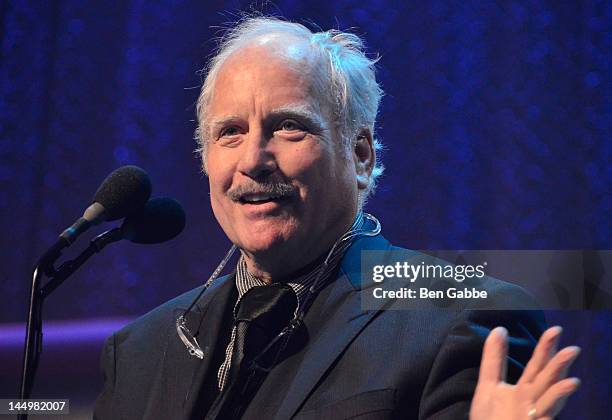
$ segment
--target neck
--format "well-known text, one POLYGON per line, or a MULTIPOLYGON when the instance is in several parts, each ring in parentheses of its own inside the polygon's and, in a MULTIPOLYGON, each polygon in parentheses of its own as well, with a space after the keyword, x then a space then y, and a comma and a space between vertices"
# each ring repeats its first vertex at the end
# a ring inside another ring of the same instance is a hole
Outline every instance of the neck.
POLYGON ((242 254, 249 274, 254 276, 261 280, 266 284, 290 282, 304 275, 309 273, 317 267, 321 265, 329 253, 330 250, 328 249, 313 260, 294 270, 286 272, 282 271, 271 272, 271 271, 253 264, 255 262, 247 258, 244 253, 242 254))
POLYGON ((267 284, 278 282, 283 282, 287 279, 291 279, 296 277, 297 273, 303 274, 310 267, 317 264, 324 259, 335 244, 351 227, 355 220, 354 216, 348 221, 339 225, 342 229, 338 229, 334 235, 315 241, 304 241, 298 246, 281 246, 277 249, 272 249, 256 253, 250 253, 244 250, 240 250, 246 263, 247 269, 250 274, 260 279, 267 284), (309 248, 302 245, 307 242, 312 242, 312 246, 309 248))

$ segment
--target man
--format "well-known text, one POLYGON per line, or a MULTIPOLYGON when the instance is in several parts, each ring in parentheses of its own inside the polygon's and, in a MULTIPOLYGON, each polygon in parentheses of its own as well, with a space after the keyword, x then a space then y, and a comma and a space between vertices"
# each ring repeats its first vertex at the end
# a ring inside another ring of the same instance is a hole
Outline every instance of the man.
MULTIPOLYGON (((559 331, 551 330, 541 341, 523 385, 512 387, 503 384, 503 365, 507 362, 510 379, 517 380, 544 326, 540 312, 495 312, 425 308, 413 311, 362 310, 359 292, 363 287, 359 264, 362 250, 390 251, 394 249, 380 234, 378 221, 361 210, 383 169, 376 157, 375 120, 382 93, 374 77, 374 62, 363 54, 361 40, 355 35, 333 31, 314 33, 300 25, 269 18, 245 19, 227 35, 217 55, 211 61, 198 103, 198 135, 204 169, 209 177, 211 202, 215 217, 241 255, 233 273, 166 303, 110 337, 102 354, 106 386, 97 403, 95 417, 103 419, 274 418, 467 418, 473 400, 472 419, 499 418, 517 408, 519 418, 538 418, 559 411, 561 397, 576 388, 566 381, 548 393, 578 352, 570 350, 551 361, 559 331), (474 398, 484 338, 497 324, 507 327, 490 335, 477 393, 474 398), (504 355, 505 334, 509 334, 509 359, 504 355)), ((516 301, 527 297, 520 289, 494 280, 487 287, 491 294, 516 301)))

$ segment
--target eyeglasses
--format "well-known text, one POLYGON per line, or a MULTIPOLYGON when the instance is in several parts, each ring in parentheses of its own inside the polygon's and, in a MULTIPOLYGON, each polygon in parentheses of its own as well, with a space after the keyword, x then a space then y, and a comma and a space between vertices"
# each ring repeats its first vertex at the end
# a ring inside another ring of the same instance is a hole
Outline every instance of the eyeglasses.
MULTIPOLYGON (((336 250, 342 246, 346 249, 355 238, 363 236, 373 237, 381 233, 381 225, 377 218, 370 214, 363 212, 361 216, 374 223, 374 227, 370 229, 364 229, 350 230, 344 234, 335 242, 321 266, 313 283, 294 317, 288 324, 257 356, 252 359, 250 369, 268 372, 274 365, 294 332, 300 328, 303 323, 303 319, 314 298, 319 290, 323 285, 324 274, 336 250), (262 366, 261 362, 268 351, 280 340, 284 340, 272 362, 269 366, 262 366)), ((200 359, 204 359, 204 353, 196 338, 186 325, 185 317, 212 283, 218 276, 238 248, 233 244, 189 307, 176 319, 176 329, 179 337, 186 347, 190 355, 200 359)))
POLYGON ((237 247, 234 243, 204 285, 202 289, 190 305, 176 320, 176 329, 179 337, 186 347, 190 355, 202 359, 204 358, 204 353, 195 337, 186 325, 185 315, 192 309, 203 294, 208 288, 212 282, 216 279, 235 252, 237 247))

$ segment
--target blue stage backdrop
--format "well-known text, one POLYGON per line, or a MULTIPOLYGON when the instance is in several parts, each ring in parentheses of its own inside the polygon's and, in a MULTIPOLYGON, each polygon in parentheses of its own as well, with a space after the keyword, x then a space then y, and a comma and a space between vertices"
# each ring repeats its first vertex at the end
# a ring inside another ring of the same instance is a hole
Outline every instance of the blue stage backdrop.
MULTIPOLYGON (((379 76, 385 91, 377 132, 385 147, 381 157, 387 169, 367 209, 381 220, 385 236, 399 246, 418 249, 561 249, 610 248, 612 227, 612 150, 610 138, 612 119, 612 3, 605 1, 367 1, 279 1, 254 7, 302 22, 315 22, 322 28, 350 29, 366 38, 371 55, 380 55, 379 76)), ((152 246, 117 243, 93 259, 49 299, 45 309, 46 320, 130 319, 205 281, 230 244, 213 217, 209 204, 208 183, 193 152, 194 108, 200 82, 198 73, 213 50, 220 28, 251 7, 248 1, 125 1, 0 1, 0 169, 1 243, 0 320, 15 336, 5 353, 2 393, 16 390, 21 334, 15 323, 24 321, 31 271, 37 257, 87 206, 100 181, 112 170, 127 163, 142 166, 152 175, 155 196, 172 195, 184 205, 188 218, 186 231, 170 243, 152 246)), ((569 402, 564 418, 603 418, 610 413, 608 393, 612 318, 609 312, 550 312, 549 319, 566 327, 565 343, 579 343, 584 351, 574 371, 584 379, 583 389, 569 402)), ((69 336, 62 346, 73 347, 69 336)))

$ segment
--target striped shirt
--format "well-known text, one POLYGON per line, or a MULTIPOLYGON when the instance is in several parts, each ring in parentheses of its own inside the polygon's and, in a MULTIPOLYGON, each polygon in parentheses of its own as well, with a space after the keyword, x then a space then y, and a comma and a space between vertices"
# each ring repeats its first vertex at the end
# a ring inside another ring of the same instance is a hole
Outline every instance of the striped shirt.
MULTIPOLYGON (((238 292, 238 298, 234 308, 234 317, 236 316, 237 310, 241 299, 244 294, 253 287, 267 285, 261 280, 248 272, 245 259, 242 255, 237 263, 236 274, 236 285, 238 292)), ((297 296, 298 306, 295 313, 300 309, 310 289, 318 277, 322 262, 306 273, 287 283, 293 290, 297 296)), ((230 341, 226 349, 225 358, 218 371, 217 377, 219 390, 223 390, 227 380, 231 366, 231 357, 233 352, 236 333, 235 325, 232 330, 230 341)), ((349 239, 339 244, 330 257, 328 265, 321 276, 320 284, 325 284, 337 267, 345 252, 353 241, 349 239)), ((355 220, 347 233, 357 231, 363 228, 364 222, 363 212, 359 212, 355 220)))

